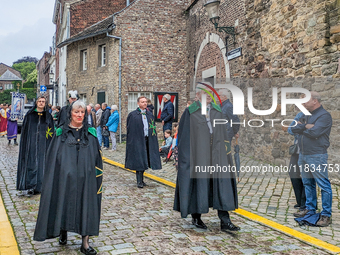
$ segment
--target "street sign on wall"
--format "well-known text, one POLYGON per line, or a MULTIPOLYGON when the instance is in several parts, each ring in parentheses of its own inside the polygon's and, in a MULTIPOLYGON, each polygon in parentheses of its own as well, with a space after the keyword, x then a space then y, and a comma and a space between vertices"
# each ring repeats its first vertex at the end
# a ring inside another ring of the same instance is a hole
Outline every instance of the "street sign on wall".
POLYGON ((43 93, 47 91, 47 87, 44 85, 40 85, 40 93, 43 93))
POLYGON ((238 57, 242 56, 242 48, 240 47, 235 49, 234 49, 228 52, 227 55, 227 59, 230 60, 234 59, 238 57))

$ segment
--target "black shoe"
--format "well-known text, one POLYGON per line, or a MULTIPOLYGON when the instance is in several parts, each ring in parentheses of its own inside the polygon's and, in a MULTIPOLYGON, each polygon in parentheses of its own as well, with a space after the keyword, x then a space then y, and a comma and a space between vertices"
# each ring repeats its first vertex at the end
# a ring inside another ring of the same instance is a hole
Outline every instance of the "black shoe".
POLYGON ((235 225, 231 222, 229 222, 225 224, 221 224, 221 231, 225 232, 234 231, 232 232, 236 231, 239 231, 240 229, 241 228, 235 225))
POLYGON ((192 224, 198 228, 205 229, 207 229, 207 227, 202 220, 198 218, 197 220, 197 218, 193 218, 192 220, 192 224))
POLYGON ((300 206, 301 205, 298 204, 294 205, 294 208, 300 208, 300 206))
POLYGON ((85 249, 82 244, 80 250, 83 254, 88 255, 96 255, 97 253, 90 245, 89 248, 85 249))
POLYGON ((18 145, 18 143, 16 142, 14 142, 14 145, 18 145))
POLYGON ((67 243, 67 231, 61 230, 59 238, 59 244, 62 245, 66 245, 67 243))
POLYGON ((143 188, 144 187, 143 182, 139 182, 137 185, 138 188, 143 188))
POLYGON ((143 186, 148 186, 144 181, 142 182, 143 186))

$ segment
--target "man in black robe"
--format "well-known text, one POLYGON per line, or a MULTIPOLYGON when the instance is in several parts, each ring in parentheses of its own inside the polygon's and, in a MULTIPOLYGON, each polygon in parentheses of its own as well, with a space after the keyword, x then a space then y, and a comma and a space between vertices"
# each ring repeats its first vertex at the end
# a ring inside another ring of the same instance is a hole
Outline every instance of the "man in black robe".
POLYGON ((155 123, 154 118, 150 111, 146 111, 147 104, 147 100, 143 95, 137 99, 138 108, 130 113, 127 118, 127 134, 126 149, 125 168, 131 169, 136 171, 137 185, 139 189, 146 185, 143 180, 144 171, 149 168, 157 170, 162 168, 159 153, 159 149, 155 123))
MULTIPOLYGON (((227 137, 227 132, 225 124, 218 125, 214 125, 214 119, 224 119, 221 110, 219 106, 211 102, 211 97, 207 96, 207 115, 202 115, 200 101, 196 101, 187 108, 184 112, 179 123, 178 139, 178 172, 176 186, 174 205, 174 210, 181 212, 181 217, 186 218, 189 213, 192 217, 192 222, 196 227, 205 229, 207 228, 201 219, 201 214, 209 212, 209 207, 218 210, 218 215, 221 221, 221 230, 225 232, 232 231, 237 231, 241 229, 231 222, 228 211, 235 210, 238 206, 237 190, 234 170, 230 165, 230 144, 227 137)), ((202 93, 198 92, 197 96, 200 100, 202 93)))
POLYGON ((18 161, 17 178, 17 190, 24 191, 20 195, 26 195, 27 190, 27 195, 33 195, 41 192, 43 176, 45 169, 45 159, 46 153, 54 133, 54 125, 52 116, 47 110, 47 106, 45 97, 41 96, 37 99, 35 106, 26 113, 22 127, 18 161))
POLYGON ((77 101, 79 97, 78 96, 77 90, 72 90, 68 92, 69 97, 68 102, 69 100, 69 105, 63 106, 59 113, 59 115, 56 126, 59 127, 63 126, 63 124, 67 122, 67 118, 69 110, 70 110, 70 106, 73 102, 77 101))

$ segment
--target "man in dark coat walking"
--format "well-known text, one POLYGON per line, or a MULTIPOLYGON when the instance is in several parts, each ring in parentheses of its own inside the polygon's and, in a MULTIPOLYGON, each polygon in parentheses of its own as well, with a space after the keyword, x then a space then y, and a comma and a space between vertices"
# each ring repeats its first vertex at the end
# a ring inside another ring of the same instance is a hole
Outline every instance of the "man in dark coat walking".
MULTIPOLYGON (((207 115, 202 115, 201 110, 201 103, 197 100, 185 110, 182 116, 179 124, 178 139, 178 172, 176 186, 174 205, 174 210, 179 211, 182 217, 186 218, 189 213, 192 217, 192 222, 196 227, 205 229, 207 228, 201 219, 201 214, 209 212, 209 207, 218 210, 218 215, 221 221, 221 230, 225 232, 232 231, 237 231, 241 229, 231 222, 228 211, 235 210, 238 206, 237 190, 235 176, 230 163, 230 144, 227 138, 227 131, 225 125, 214 125, 214 119, 223 119, 223 115, 219 106, 211 102, 211 97, 207 97, 207 115)), ((197 96, 201 100, 201 92, 197 92, 197 96)))
POLYGON ((52 116, 48 113, 46 101, 45 97, 41 96, 37 99, 35 106, 29 110, 25 116, 23 123, 20 143, 17 174, 17 190, 24 191, 29 195, 40 193, 42 188, 43 175, 45 171, 45 161, 46 153, 54 133, 54 124, 52 116))
MULTIPOLYGON (((109 119, 110 115, 111 115, 110 110, 107 106, 107 103, 103 102, 105 103, 102 103, 102 116, 101 114, 100 125, 103 132, 105 130, 103 129, 108 129, 108 127, 106 125, 109 119)), ((107 136, 102 135, 103 140, 104 144, 104 149, 108 150, 109 148, 109 135, 107 136)))
POLYGON ((147 104, 147 100, 143 95, 137 99, 138 108, 130 113, 127 118, 127 136, 126 147, 125 168, 131 169, 136 171, 137 185, 139 189, 146 185, 143 180, 144 171, 150 168, 154 170, 162 169, 159 153, 159 149, 155 123, 154 118, 150 111, 146 111, 147 104))
POLYGON ((77 90, 72 90, 68 92, 69 98, 68 100, 70 104, 63 107, 62 108, 59 113, 59 115, 56 126, 59 127, 63 126, 63 124, 67 122, 67 117, 69 110, 70 105, 74 102, 78 100, 79 97, 78 96, 77 90))
POLYGON ((169 94, 165 94, 163 97, 164 105, 163 109, 161 113, 161 117, 163 128, 163 132, 164 134, 165 130, 172 130, 172 124, 174 117, 174 106, 172 102, 170 101, 171 97, 169 94))

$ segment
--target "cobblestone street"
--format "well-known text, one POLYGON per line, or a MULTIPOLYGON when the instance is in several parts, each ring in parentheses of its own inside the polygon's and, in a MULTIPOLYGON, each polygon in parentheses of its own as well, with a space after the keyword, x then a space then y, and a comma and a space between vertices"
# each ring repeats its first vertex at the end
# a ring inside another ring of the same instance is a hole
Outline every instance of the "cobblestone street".
MULTIPOLYGON (((146 179, 148 186, 141 190, 136 187, 134 174, 104 163, 104 184, 100 236, 91 238, 91 246, 95 247, 100 254, 128 254, 132 253, 145 254, 328 254, 328 253, 267 227, 251 221, 233 213, 232 220, 241 227, 241 231, 233 236, 220 232, 217 212, 213 211, 201 218, 208 225, 208 230, 201 230, 194 228, 191 224, 191 219, 181 219, 179 213, 172 211, 174 193, 174 189, 156 182, 146 179)), ((2 197, 22 254, 80 254, 79 249, 81 242, 80 236, 69 234, 68 245, 64 246, 59 245, 57 239, 53 239, 42 242, 33 242, 33 235, 39 204, 39 196, 29 197, 18 197, 15 184, 18 147, 7 146, 7 140, 1 137, 0 144, 0 152, 2 156, 0 162, 0 188, 2 197)), ((266 175, 266 177, 241 176, 239 187, 239 194, 240 206, 245 209, 251 211, 331 243, 339 245, 339 230, 338 187, 333 186, 334 190, 333 207, 334 211, 332 227, 321 229, 317 228, 299 229, 293 221, 292 215, 294 202, 289 179, 266 175)), ((169 161, 162 171, 148 171, 170 181, 175 182, 176 170, 169 161)), ((104 151, 104 156, 120 163, 124 163, 124 144, 119 144, 117 152, 104 151)), ((254 164, 253 160, 246 163, 244 157, 241 164, 254 164)))

